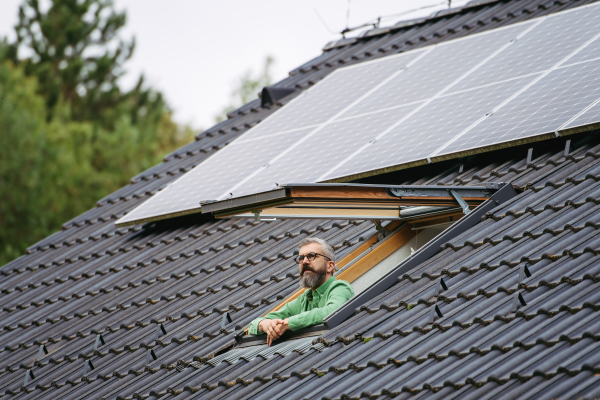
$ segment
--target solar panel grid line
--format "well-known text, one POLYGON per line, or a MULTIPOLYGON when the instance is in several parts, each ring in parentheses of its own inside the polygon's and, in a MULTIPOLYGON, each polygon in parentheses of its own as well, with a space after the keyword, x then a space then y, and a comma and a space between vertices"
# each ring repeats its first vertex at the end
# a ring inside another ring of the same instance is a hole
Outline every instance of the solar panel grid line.
MULTIPOLYGON (((331 117, 322 125, 318 127, 284 151, 279 154, 270 161, 267 165, 271 165, 278 160, 303 143, 322 129, 326 125, 334 121, 338 117, 356 105, 400 74, 404 72, 406 68, 403 68, 392 74, 370 90, 365 93, 336 114, 331 117)), ((219 196, 216 200, 222 200, 239 187, 267 168, 266 165, 258 169, 234 186, 219 196)), ((422 50, 421 54, 413 60, 407 64, 407 68, 413 65, 416 63, 433 50, 433 48, 422 50)))
POLYGON ((591 62, 594 61, 600 60, 600 57, 596 57, 591 59, 580 61, 569 64, 563 65, 556 69, 570 68, 569 67, 578 65, 591 62))
POLYGON ((461 137, 470 131, 484 120, 501 109, 521 94, 552 72, 557 69, 562 65, 600 37, 600 32, 554 65, 549 69, 543 72, 537 77, 510 97, 501 103, 490 112, 490 113, 483 116, 470 126, 457 135, 431 154, 429 157, 434 157, 461 137))
MULTIPOLYGON (((284 112, 293 108, 299 102, 309 96, 315 91, 319 90, 323 91, 323 85, 328 83, 340 76, 340 74, 343 74, 358 68, 364 69, 364 67, 374 64, 380 64, 384 61, 388 61, 392 60, 405 58, 406 55, 414 55, 429 50, 426 48, 424 49, 419 49, 386 57, 384 60, 373 60, 337 69, 317 83, 307 89, 284 107, 264 120, 261 124, 254 127, 240 137, 236 141, 246 139, 256 131, 256 128, 260 128, 272 121, 282 114, 284 112)), ((312 126, 314 126, 327 124, 327 120, 320 123, 312 126)), ((305 125, 295 130, 309 127, 305 125)), ((263 135, 261 138, 267 136, 263 135)))
MULTIPOLYGON (((505 77, 520 76, 526 73, 545 71, 573 50, 573 46, 577 47, 591 37, 588 25, 590 16, 594 19, 598 12, 597 8, 592 9, 582 7, 574 9, 570 12, 560 13, 545 17, 546 22, 524 40, 516 45, 507 53, 506 57, 499 60, 489 68, 484 69, 472 77, 471 85, 478 86, 477 81, 486 82, 504 79, 505 77)), ((582 52, 571 61, 576 62, 600 54, 600 48, 595 52, 596 46, 582 52)), ((600 25, 596 21, 594 25, 600 25)))
POLYGON ((243 144, 251 143, 257 141, 265 139, 274 138, 283 135, 303 130, 309 128, 315 128, 325 124, 314 124, 316 125, 311 125, 299 128, 296 128, 283 131, 274 134, 270 134, 253 138, 249 138, 244 140, 235 140, 228 144, 228 146, 237 146, 243 144))
MULTIPOLYGON (((437 154, 459 138, 468 132, 484 120, 497 111, 498 108, 489 111, 491 112, 484 115, 449 141, 445 144, 432 153, 427 157, 428 161, 431 162, 431 157, 437 156, 437 154)), ((538 21, 534 25, 517 37, 517 40, 521 39, 524 35, 532 30, 546 20, 547 17, 538 21)), ((517 41, 514 41, 504 46, 502 50, 506 49, 509 46, 517 41)), ((529 75, 538 75, 534 73, 529 75)), ((504 101, 507 103, 510 99, 504 101)), ((512 78, 513 79, 517 79, 520 77, 512 78)), ((522 89, 521 92, 525 90, 526 89, 522 89)), ((490 86, 494 84, 493 82, 490 86)), ((499 107, 503 106, 501 104, 499 107)))
MULTIPOLYGON (((414 101, 380 109, 376 111, 367 112, 343 118, 338 118, 334 121, 328 122, 291 129, 278 132, 278 133, 251 138, 246 139, 244 135, 230 143, 229 146, 235 146, 249 143, 264 139, 276 137, 289 133, 295 132, 309 128, 315 128, 324 126, 333 122, 340 122, 367 116, 401 108, 407 106, 418 104, 423 102, 423 100, 414 101)), ((356 65, 355 66, 345 67, 345 70, 349 68, 361 66, 365 64, 378 62, 380 60, 371 60, 371 61, 356 65)), ((519 79, 520 77, 515 78, 511 78, 504 81, 508 82, 515 79, 519 79)), ((472 90, 473 88, 465 89, 465 91, 472 90)), ((315 87, 313 86, 307 90, 307 91, 315 87)), ((455 94, 453 92, 447 95, 455 94)), ((495 83, 489 84, 494 85, 495 83)))
POLYGON ((325 173, 320 176, 317 180, 319 182, 324 180, 343 165, 370 146, 378 140, 393 130, 436 99, 441 97, 453 87, 455 86, 475 71, 502 52, 507 48, 543 22, 546 18, 543 18, 533 23, 527 22, 532 25, 516 36, 516 40, 511 40, 489 55, 462 75, 438 92, 432 97, 426 100, 418 107, 410 113, 385 130, 372 141, 367 143, 325 173))
POLYGON ((591 109, 595 106, 600 103, 600 98, 598 98, 586 107, 581 111, 567 121, 557 128, 555 132, 557 137, 558 135, 559 137, 559 131, 563 130, 565 128, 574 121, 591 109))
POLYGON ((339 118, 332 122, 341 122, 361 118, 359 117, 364 117, 376 114, 380 114, 384 112, 399 109, 408 106, 415 105, 419 104, 423 102, 423 100, 414 101, 386 108, 381 109, 376 111, 367 112, 343 118, 339 118))
POLYGON ((589 130, 592 129, 596 129, 600 128, 600 122, 598 122, 600 119, 600 102, 594 106, 586 113, 582 115, 568 126, 558 133, 562 136, 565 136, 571 134, 589 130))
POLYGON ((535 73, 533 73, 515 77, 502 80, 483 85, 463 89, 448 93, 446 93, 439 98, 442 98, 452 96, 454 95, 472 91, 485 88, 494 86, 500 84, 507 83, 525 78, 532 76, 539 75, 539 71, 535 73))

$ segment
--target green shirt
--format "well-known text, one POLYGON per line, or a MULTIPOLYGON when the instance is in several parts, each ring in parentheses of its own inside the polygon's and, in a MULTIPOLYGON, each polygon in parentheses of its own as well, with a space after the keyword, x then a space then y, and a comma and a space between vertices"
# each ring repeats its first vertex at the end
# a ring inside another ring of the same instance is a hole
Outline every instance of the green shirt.
POLYGON ((284 319, 288 318, 288 324, 291 330, 295 331, 310 326, 322 323, 324 318, 338 308, 348 300, 354 296, 354 291, 351 285, 347 282, 342 280, 338 280, 334 277, 331 277, 315 290, 308 289, 296 299, 286 304, 279 310, 268 314, 264 317, 258 318, 252 321, 249 326, 249 333, 254 335, 265 334, 257 328, 259 324, 263 319, 284 319))

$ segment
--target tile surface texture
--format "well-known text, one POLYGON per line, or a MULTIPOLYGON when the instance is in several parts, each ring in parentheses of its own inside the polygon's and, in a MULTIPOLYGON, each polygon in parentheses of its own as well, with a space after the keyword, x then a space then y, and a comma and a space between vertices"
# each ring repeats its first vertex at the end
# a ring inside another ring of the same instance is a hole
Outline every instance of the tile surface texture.
MULTIPOLYGON (((65 223, 62 230, 32 246, 24 256, 0 268, 0 399, 113 399, 326 398, 428 398, 597 398, 600 394, 600 170, 600 136, 594 133, 575 137, 567 157, 560 145, 537 146, 531 163, 527 163, 527 148, 494 152, 459 165, 445 163, 416 171, 398 184, 479 185, 485 182, 509 182, 524 190, 518 197, 487 214, 481 223, 444 245, 440 253, 398 279, 395 285, 358 309, 349 320, 309 342, 241 352, 239 357, 210 358, 232 343, 234 333, 297 289, 298 270, 292 259, 299 240, 310 235, 325 238, 335 246, 338 257, 343 257, 376 233, 373 223, 364 221, 284 220, 263 223, 250 220, 211 220, 196 215, 117 230, 113 222, 290 100, 293 95, 271 108, 262 108, 258 99, 231 113, 231 118, 198 135, 196 141, 165 157, 164 162, 131 179, 131 184, 100 200, 95 208, 65 223), (442 278, 448 289, 434 296, 437 279, 442 278), (222 316, 228 311, 233 321, 221 327, 222 316)), ((364 37, 329 43, 322 55, 291 72, 278 86, 304 90, 337 68, 583 5, 589 1, 522 1, 473 1, 465 8, 441 12, 432 18, 370 31, 364 37)))

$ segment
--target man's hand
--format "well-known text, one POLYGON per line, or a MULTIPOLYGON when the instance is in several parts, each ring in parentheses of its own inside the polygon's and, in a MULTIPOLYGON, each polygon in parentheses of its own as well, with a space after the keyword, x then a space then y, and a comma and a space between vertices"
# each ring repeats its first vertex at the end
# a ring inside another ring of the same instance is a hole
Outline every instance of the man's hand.
POLYGON ((290 329, 288 323, 287 317, 285 320, 277 319, 270 320, 266 319, 260 322, 258 329, 268 334, 267 343, 269 346, 276 340, 286 331, 290 329))

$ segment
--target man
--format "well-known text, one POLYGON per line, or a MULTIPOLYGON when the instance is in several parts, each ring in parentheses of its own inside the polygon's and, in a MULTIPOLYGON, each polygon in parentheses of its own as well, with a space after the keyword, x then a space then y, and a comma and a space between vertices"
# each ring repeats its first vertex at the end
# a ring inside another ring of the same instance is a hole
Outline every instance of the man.
POLYGON ((264 317, 258 318, 252 321, 249 326, 249 333, 255 335, 266 333, 269 346, 287 330, 295 331, 310 326, 322 323, 324 318, 339 307, 354 295, 354 290, 348 282, 334 278, 335 256, 333 249, 326 241, 318 238, 304 238, 299 245, 299 255, 294 259, 299 263, 300 275, 300 286, 308 289, 296 299, 286 304, 279 310, 268 314, 264 317))

